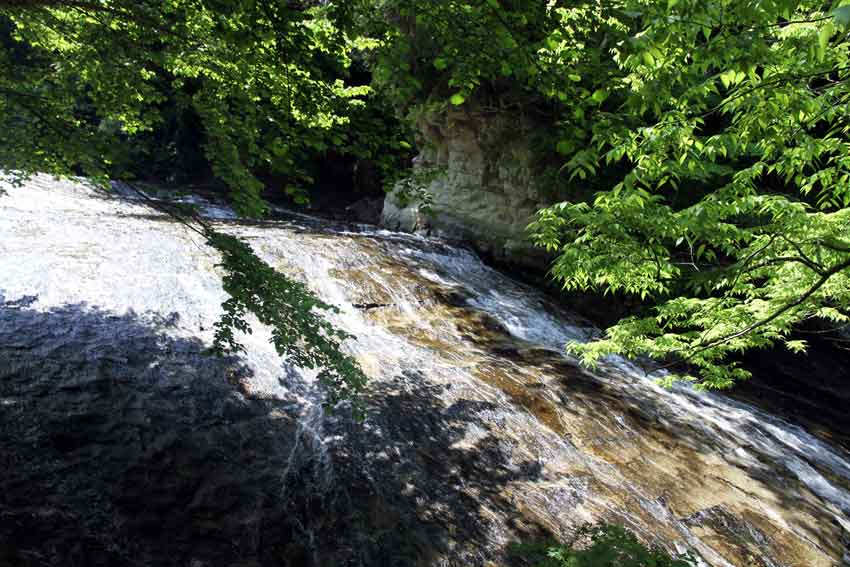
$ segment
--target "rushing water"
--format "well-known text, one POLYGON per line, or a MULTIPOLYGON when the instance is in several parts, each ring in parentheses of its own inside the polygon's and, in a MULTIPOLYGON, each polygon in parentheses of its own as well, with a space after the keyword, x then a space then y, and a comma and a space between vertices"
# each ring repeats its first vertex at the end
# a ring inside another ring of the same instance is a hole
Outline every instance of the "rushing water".
MULTIPOLYGON (((245 238, 271 265, 307 283, 323 300, 340 307, 334 321, 357 338, 345 344, 370 377, 369 416, 363 425, 348 420, 344 407, 328 417, 319 410, 322 393, 311 374, 285 365, 268 345, 269 332, 257 326, 245 342, 243 388, 250 397, 283 401, 275 411, 299 416, 284 446, 277 476, 281 502, 307 491, 315 496, 294 520, 304 541, 303 564, 390 565, 497 565, 509 541, 549 534, 566 538, 583 522, 601 519, 626 524, 648 541, 697 553, 708 565, 827 566, 850 564, 850 455, 797 427, 742 403, 684 388, 664 390, 629 364, 614 359, 596 373, 587 372, 562 353, 565 341, 592 337, 594 328, 556 306, 541 294, 485 266, 472 252, 439 241, 362 226, 344 226, 281 212, 279 221, 241 224, 227 209, 196 201, 224 229, 245 238)), ((198 237, 124 194, 109 196, 81 184, 40 177, 0 198, 0 291, 8 309, 25 297, 28 310, 45 313, 69 305, 120 315, 132 312, 142 319, 170 318, 162 331, 170 337, 209 342, 223 295, 215 269, 216 257, 198 237)), ((15 336, 14 318, 5 318, 6 337, 15 336)))

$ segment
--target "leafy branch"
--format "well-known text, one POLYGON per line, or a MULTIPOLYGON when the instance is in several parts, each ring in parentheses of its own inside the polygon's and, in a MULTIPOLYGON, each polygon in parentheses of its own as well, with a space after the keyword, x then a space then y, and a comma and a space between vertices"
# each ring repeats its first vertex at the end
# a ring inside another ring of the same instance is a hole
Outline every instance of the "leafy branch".
POLYGON ((133 186, 129 185, 150 206, 163 213, 204 238, 205 242, 219 253, 221 258, 217 265, 224 273, 222 278, 223 288, 228 297, 222 304, 223 313, 216 323, 212 352, 220 355, 245 351, 238 339, 238 333, 251 334, 251 324, 247 317, 254 316, 262 324, 271 328, 273 345, 278 353, 290 363, 303 368, 318 370, 318 378, 327 389, 326 409, 342 401, 351 401, 355 417, 362 418, 365 412, 361 396, 366 386, 367 378, 354 358, 342 351, 342 342, 355 338, 334 326, 322 313, 338 313, 337 308, 322 301, 302 283, 294 280, 273 268, 256 254, 247 243, 235 236, 218 231, 204 219, 187 213, 162 201, 154 199, 133 186))
POLYGON ((321 301, 302 284, 275 270, 255 254, 248 244, 234 236, 205 229, 206 242, 221 254, 221 262, 217 265, 224 271, 223 286, 229 297, 222 305, 224 313, 215 326, 214 349, 218 352, 231 352, 243 349, 236 338, 235 332, 251 333, 251 328, 246 318, 250 314, 272 329, 272 341, 278 353, 297 366, 319 370, 318 378, 329 390, 328 408, 343 400, 354 401, 355 415, 362 416, 363 407, 359 397, 366 385, 366 378, 355 360, 341 350, 342 342, 353 337, 333 326, 319 311, 335 313, 338 309, 321 301))

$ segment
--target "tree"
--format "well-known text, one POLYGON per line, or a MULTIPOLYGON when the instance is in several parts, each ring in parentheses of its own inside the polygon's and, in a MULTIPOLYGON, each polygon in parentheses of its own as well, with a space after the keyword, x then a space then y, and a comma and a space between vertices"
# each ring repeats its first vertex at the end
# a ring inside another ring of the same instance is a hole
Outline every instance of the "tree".
MULTIPOLYGON (((133 143, 162 124, 173 107, 190 109, 201 120, 201 142, 212 172, 229 187, 236 209, 247 216, 260 216, 264 210, 258 169, 275 172, 291 180, 295 194, 311 181, 297 160, 306 149, 346 143, 335 128, 347 123, 352 112, 364 106, 369 87, 346 85, 342 78, 350 63, 349 55, 356 44, 345 31, 351 16, 344 3, 314 2, 183 0, 1 0, 0 31, 6 32, 0 45, 0 168, 20 179, 38 170, 59 175, 83 174, 97 180, 129 176, 115 155, 124 142, 133 143)), ((303 286, 270 268, 242 241, 215 231, 210 225, 169 209, 169 213, 200 233, 221 253, 225 290, 230 295, 216 329, 215 349, 222 351, 239 349, 235 331, 250 331, 245 318, 251 313, 273 328, 275 347, 297 364, 322 369, 320 376, 331 389, 329 403, 356 396, 366 381, 357 364, 339 349, 347 335, 331 326, 317 311, 331 309, 303 286)))
POLYGON ((0 58, 1 158, 5 167, 22 171, 81 172, 91 176, 121 173, 111 169, 113 151, 122 138, 134 138, 160 125, 169 106, 192 108, 203 124, 203 147, 214 173, 231 188, 234 201, 242 213, 257 216, 265 207, 259 195, 263 185, 253 173, 260 167, 286 174, 296 182, 305 175, 294 158, 299 148, 328 143, 333 127, 347 122, 349 109, 363 105, 367 87, 347 87, 341 78, 349 63, 350 41, 342 29, 348 14, 334 3, 222 2, 211 0, 111 0, 103 2, 43 1, 0 3, 1 13, 12 21, 14 43, 0 58))
POLYGON ((850 46, 850 4, 791 0, 764 2, 638 2, 622 4, 621 21, 636 19, 608 48, 616 69, 597 86, 609 103, 592 109, 591 144, 575 153, 567 166, 578 179, 594 174, 597 168, 621 163, 626 171, 615 185, 586 202, 562 203, 541 212, 533 228, 537 243, 561 253, 551 272, 565 289, 589 289, 637 294, 654 304, 650 313, 625 319, 608 330, 604 340, 569 347, 591 365, 607 354, 645 355, 668 360, 671 369, 681 360, 690 365, 672 376, 706 387, 726 387, 749 374, 729 359, 730 354, 780 343, 795 352, 805 351, 805 342, 789 338, 796 325, 818 317, 841 325, 850 320, 850 46))
POLYGON ((730 360, 734 353, 781 343, 793 351, 805 351, 805 342, 791 338, 794 328, 813 318, 841 326, 850 320, 850 90, 849 0, 772 0, 765 2, 717 0, 633 0, 527 3, 510 0, 440 1, 384 0, 386 14, 376 73, 405 105, 426 106, 438 96, 447 104, 462 105, 471 99, 514 103, 547 114, 559 135, 550 148, 565 160, 562 171, 576 187, 576 199, 545 208, 530 227, 533 241, 559 255, 550 272, 563 289, 628 294, 642 298, 645 309, 609 328, 602 340, 568 347, 591 366, 607 355, 652 356, 674 371, 670 378, 694 381, 699 387, 726 387, 749 374, 730 360))

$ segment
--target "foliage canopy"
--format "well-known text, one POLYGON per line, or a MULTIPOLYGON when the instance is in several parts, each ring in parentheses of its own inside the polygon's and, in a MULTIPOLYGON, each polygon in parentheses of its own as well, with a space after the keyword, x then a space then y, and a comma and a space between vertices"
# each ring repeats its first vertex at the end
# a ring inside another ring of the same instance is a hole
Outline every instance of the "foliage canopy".
POLYGON ((624 163, 626 172, 616 184, 585 203, 563 203, 542 212, 533 227, 538 244, 561 252, 552 273, 568 289, 623 291, 652 299, 656 304, 652 314, 626 319, 608 330, 605 340, 571 348, 590 364, 610 353, 684 359, 696 369, 679 375, 707 387, 725 387, 748 372, 727 361, 730 353, 782 343, 793 351, 805 351, 805 342, 789 338, 795 326, 814 317, 844 324, 850 315, 850 73, 849 6, 787 0, 770 2, 675 2, 626 5, 640 22, 636 28, 619 15, 621 33, 609 51, 616 68, 593 89, 604 89, 609 102, 591 110, 590 143, 572 156, 567 166, 579 180, 604 164, 624 163))
POLYGON ((173 107, 192 109, 203 125, 203 149, 216 176, 230 187, 238 210, 253 217, 262 213, 265 205, 259 196, 263 185, 254 173, 259 167, 288 175, 295 181, 305 177, 297 158, 299 149, 343 142, 332 128, 349 122, 351 110, 363 105, 368 86, 347 86, 342 79, 350 63, 351 42, 342 29, 348 14, 336 4, 302 4, 273 1, 223 2, 212 0, 110 0, 102 2, 33 0, 28 2, 0 2, 0 11, 11 23, 9 47, 0 53, 0 158, 5 167, 25 173, 44 171, 102 176, 115 173, 115 151, 122 139, 141 136, 162 124, 173 107))
POLYGON ((516 2, 510 0, 454 1, 386 0, 380 4, 391 14, 377 62, 376 77, 406 105, 423 105, 437 97, 452 105, 465 105, 472 99, 489 103, 521 100, 547 114, 560 133, 551 150, 563 156, 563 172, 586 198, 547 207, 530 226, 533 241, 558 255, 551 272, 564 289, 628 294, 640 297, 649 308, 610 327, 603 339, 587 344, 573 344, 568 347, 590 365, 611 354, 667 360, 678 377, 705 387, 726 387, 749 374, 730 360, 734 353, 781 343, 793 351, 805 351, 806 343, 791 336, 796 327, 814 319, 844 326, 850 320, 850 0, 648 0, 516 2))

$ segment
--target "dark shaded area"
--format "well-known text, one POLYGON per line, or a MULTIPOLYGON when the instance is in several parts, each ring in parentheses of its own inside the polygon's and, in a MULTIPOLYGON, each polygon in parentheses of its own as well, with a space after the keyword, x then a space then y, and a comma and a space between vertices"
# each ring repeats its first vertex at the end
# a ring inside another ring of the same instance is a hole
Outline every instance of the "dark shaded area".
POLYGON ((347 154, 343 151, 330 151, 308 164, 315 182, 309 189, 310 202, 301 206, 278 192, 268 192, 269 200, 294 209, 320 215, 329 219, 378 224, 383 206, 385 195, 383 184, 387 175, 380 171, 375 161, 370 159, 361 159, 352 154, 347 154))
POLYGON ((753 373, 753 378, 738 384, 728 392, 728 396, 747 402, 775 415, 782 416, 802 426, 812 433, 829 442, 850 450, 850 349, 847 339, 831 334, 822 334, 816 331, 799 333, 795 338, 806 340, 809 345, 806 355, 796 354, 781 346, 769 350, 749 352, 742 360, 744 366, 753 373))
MULTIPOLYGON (((298 407, 293 401, 259 399, 246 395, 242 383, 251 373, 239 360, 207 357, 199 340, 170 336, 178 318, 113 314, 85 305, 69 305, 43 312, 31 308, 27 300, 0 304, 0 470, 0 565, 21 567, 54 565, 339 566, 453 565, 482 566, 505 551, 488 543, 498 515, 517 517, 510 500, 501 494, 507 483, 539 476, 538 463, 511 464, 508 450, 489 434, 470 447, 452 448, 472 422, 487 430, 479 402, 461 402, 445 408, 438 389, 415 372, 375 386, 369 398, 369 421, 359 425, 341 413, 321 421, 331 441, 325 453, 308 421, 297 421, 298 407)), ((294 388, 296 378, 284 368, 280 378, 294 388)))
MULTIPOLYGON (((44 313, 30 310, 19 304, 0 304, 0 469, 0 564, 20 566, 63 565, 233 565, 239 560, 258 557, 261 550, 282 559, 298 533, 290 514, 309 505, 309 499, 281 499, 281 472, 286 465, 297 430, 289 404, 245 398, 238 385, 248 372, 238 361, 206 357, 199 341, 173 338, 159 332, 175 324, 173 320, 115 315, 77 304, 44 313)), ((311 477, 310 462, 300 462, 299 475, 311 477)))
MULTIPOLYGON (((541 468, 538 462, 512 463, 509 457, 510 450, 494 435, 488 433, 470 446, 455 446, 464 436, 470 423, 488 431, 499 426, 484 416, 495 408, 487 402, 461 400, 445 408, 439 398, 445 386, 431 385, 419 371, 408 371, 391 381, 376 385, 370 398, 370 416, 365 425, 339 422, 332 432, 342 436, 343 441, 333 449, 339 482, 347 486, 346 496, 361 515, 351 520, 360 528, 338 533, 336 544, 358 550, 358 565, 404 566, 411 565, 442 565, 476 567, 502 563, 504 550, 492 540, 499 531, 515 534, 530 529, 521 527, 520 515, 504 490, 509 483, 540 478, 541 468), (368 476, 358 475, 357 470, 368 470, 368 476)), ((541 527, 531 528, 531 535, 538 536, 545 533, 541 527)), ((322 565, 336 565, 338 561, 326 559, 322 565)))

